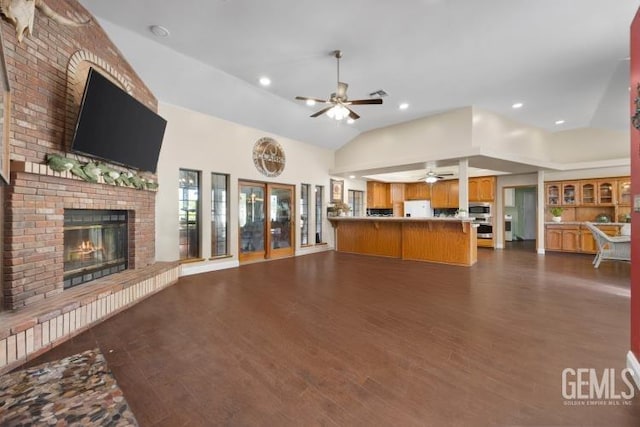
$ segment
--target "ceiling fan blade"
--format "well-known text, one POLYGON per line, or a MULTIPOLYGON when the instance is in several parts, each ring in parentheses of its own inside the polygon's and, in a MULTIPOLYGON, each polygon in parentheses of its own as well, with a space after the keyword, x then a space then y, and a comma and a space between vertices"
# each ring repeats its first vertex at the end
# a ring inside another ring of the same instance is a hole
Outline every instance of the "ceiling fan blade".
POLYGON ((325 103, 329 102, 329 101, 322 99, 317 98, 309 97, 296 96, 295 99, 298 100, 308 101, 309 100, 313 101, 317 103, 325 103))
POLYGON ((339 99, 346 99, 346 93, 348 86, 348 84, 343 82, 338 82, 338 87, 336 93, 336 97, 339 99))
POLYGON ((382 104, 384 100, 377 98, 375 99, 370 99, 354 100, 350 100, 347 102, 351 105, 361 105, 378 104, 382 104))
POLYGON ((310 117, 315 118, 325 113, 332 108, 334 107, 332 106, 328 107, 327 107, 311 115, 310 117))
POLYGON ((345 106, 350 113, 349 116, 351 119, 356 120, 360 118, 360 116, 351 109, 349 107, 345 106))

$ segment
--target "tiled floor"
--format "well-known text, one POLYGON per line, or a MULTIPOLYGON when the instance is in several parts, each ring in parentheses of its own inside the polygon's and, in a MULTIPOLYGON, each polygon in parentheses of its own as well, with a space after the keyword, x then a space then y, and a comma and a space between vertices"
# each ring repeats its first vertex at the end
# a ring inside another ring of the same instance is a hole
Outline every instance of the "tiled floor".
POLYGON ((183 278, 178 283, 44 355, 36 363, 98 346, 102 350, 141 426, 226 425, 431 425, 435 426, 552 425, 640 426, 640 400, 616 401, 618 406, 574 406, 562 398, 562 371, 566 368, 624 369, 629 343, 629 264, 606 262, 597 270, 593 269, 590 255, 552 254, 542 257, 529 250, 479 250, 479 262, 471 269, 327 252, 183 278))

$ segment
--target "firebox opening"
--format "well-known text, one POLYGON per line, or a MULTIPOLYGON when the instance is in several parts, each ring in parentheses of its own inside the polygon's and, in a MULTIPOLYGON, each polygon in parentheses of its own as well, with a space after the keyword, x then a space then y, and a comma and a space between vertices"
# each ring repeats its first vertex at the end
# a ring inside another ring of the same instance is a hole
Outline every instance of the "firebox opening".
POLYGON ((88 210, 66 209, 64 215, 64 285, 65 289, 125 270, 128 266, 128 231, 127 227, 128 219, 127 211, 113 210, 88 210))

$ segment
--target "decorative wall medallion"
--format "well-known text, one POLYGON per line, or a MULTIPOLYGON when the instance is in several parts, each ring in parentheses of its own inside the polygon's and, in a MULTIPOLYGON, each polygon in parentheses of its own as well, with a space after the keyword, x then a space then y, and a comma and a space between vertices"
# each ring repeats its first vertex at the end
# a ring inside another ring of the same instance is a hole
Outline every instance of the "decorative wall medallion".
POLYGON ((284 169, 286 161, 284 151, 278 142, 271 138, 267 137, 263 137, 256 142, 253 149, 253 158, 255 166, 260 173, 268 177, 275 177, 280 175, 284 169))
POLYGON ((635 113, 631 118, 633 126, 637 129, 640 130, 640 83, 638 83, 636 89, 636 97, 634 102, 635 106, 635 113))

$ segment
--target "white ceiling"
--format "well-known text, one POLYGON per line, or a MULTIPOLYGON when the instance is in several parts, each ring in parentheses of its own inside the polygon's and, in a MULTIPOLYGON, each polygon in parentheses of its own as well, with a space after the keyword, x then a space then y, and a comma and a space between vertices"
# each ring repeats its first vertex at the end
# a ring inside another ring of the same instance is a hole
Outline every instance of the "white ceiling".
POLYGON ((472 104, 525 123, 554 131, 591 126, 619 130, 628 130, 629 27, 640 0, 406 0, 395 2, 379 0, 180 0, 79 0, 98 20, 159 99, 316 145, 338 148, 361 132, 472 104), (335 60, 329 53, 336 49, 342 49, 341 80, 349 83, 349 98, 367 98, 369 93, 383 88, 389 94, 382 104, 353 107, 363 117, 351 125, 336 122, 324 116, 314 119, 307 117, 319 109, 294 100, 295 95, 325 98, 335 91, 335 60), (151 24, 166 26, 172 32, 169 38, 159 39, 148 30, 151 24), (265 89, 258 84, 259 76, 270 76, 273 85, 265 89), (516 111, 510 107, 515 102, 524 102, 524 107, 516 111), (397 106, 406 101, 411 107, 401 112, 397 106), (561 118, 566 121, 561 127, 553 123, 561 118))

